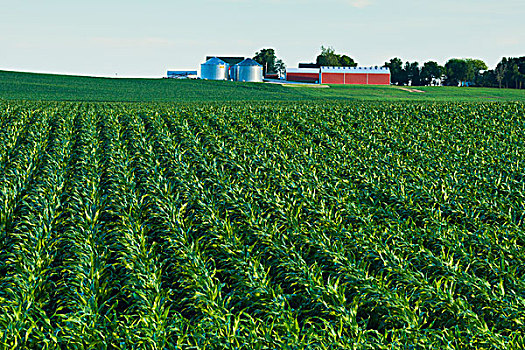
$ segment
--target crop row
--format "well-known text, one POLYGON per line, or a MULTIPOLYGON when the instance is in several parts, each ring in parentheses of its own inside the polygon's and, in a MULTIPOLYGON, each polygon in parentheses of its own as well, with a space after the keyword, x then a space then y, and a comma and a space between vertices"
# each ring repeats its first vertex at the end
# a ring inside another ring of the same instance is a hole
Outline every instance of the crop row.
POLYGON ((525 183, 523 179, 525 110, 522 104, 264 104, 164 105, 3 103, 1 112, 0 197, 0 325, 3 347, 136 348, 386 348, 406 343, 418 348, 517 348, 525 346, 521 330, 525 321, 524 230, 525 183))

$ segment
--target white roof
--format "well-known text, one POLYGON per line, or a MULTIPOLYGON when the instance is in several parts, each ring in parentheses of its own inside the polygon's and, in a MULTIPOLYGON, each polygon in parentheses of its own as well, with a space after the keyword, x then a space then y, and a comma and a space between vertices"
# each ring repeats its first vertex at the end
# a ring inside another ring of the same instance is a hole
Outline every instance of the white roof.
POLYGON ((390 74, 390 71, 388 67, 333 67, 321 66, 321 73, 358 73, 379 74, 390 74))
POLYGON ((286 68, 286 73, 314 73, 319 74, 319 68, 286 68))

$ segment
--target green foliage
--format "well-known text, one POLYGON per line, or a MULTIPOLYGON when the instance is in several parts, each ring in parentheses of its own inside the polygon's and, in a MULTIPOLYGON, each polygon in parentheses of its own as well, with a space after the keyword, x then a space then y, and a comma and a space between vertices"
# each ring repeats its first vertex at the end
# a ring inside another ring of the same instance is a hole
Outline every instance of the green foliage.
POLYGON ((421 80, 419 64, 418 62, 409 63, 411 62, 406 62, 405 67, 406 76, 411 86, 421 86, 421 80))
POLYGON ((445 65, 446 73, 445 85, 453 86, 457 86, 468 79, 469 71, 469 66, 466 60, 453 58, 449 60, 445 65))
POLYGON ((316 64, 320 66, 339 66, 356 67, 357 63, 353 59, 346 55, 336 54, 334 49, 331 47, 327 47, 321 46, 321 54, 317 56, 316 60, 316 64))
POLYGON ((403 63, 401 59, 396 57, 397 58, 392 58, 389 62, 385 62, 384 67, 388 67, 390 69, 391 77, 391 83, 397 85, 407 85, 409 81, 407 73, 404 69, 403 67, 403 63))
POLYGON ((439 66, 438 62, 429 61, 424 63, 423 67, 421 69, 421 81, 423 85, 436 85, 443 75, 445 71, 444 67, 439 66))
POLYGON ((268 73, 277 73, 284 77, 286 67, 281 59, 277 59, 274 49, 270 48, 268 49, 263 49, 256 53, 253 59, 257 62, 263 66, 263 74, 265 75, 268 73))
POLYGON ((110 103, 0 102, 0 348, 187 349, 386 349, 411 347, 425 349, 520 349, 525 343, 521 330, 525 321, 523 268, 525 261, 523 232, 525 203, 523 162, 525 104, 521 103, 346 103, 330 102, 138 104, 110 103))
POLYGON ((384 63, 384 67, 389 67, 391 74, 391 83, 397 85, 405 85, 420 86, 437 85, 438 82, 441 82, 441 79, 445 72, 445 68, 440 66, 435 62, 431 61, 427 62, 420 68, 418 62, 406 62, 403 68, 403 61, 399 58, 394 58, 387 62, 384 63))
POLYGON ((275 70, 279 77, 285 77, 286 73, 286 66, 282 60, 281 59, 277 59, 275 62, 275 70))
MULTIPOLYGON (((511 87, 521 89, 525 87, 525 57, 513 58, 505 58, 505 56, 496 68, 495 73, 497 82, 500 89, 503 85, 506 87, 511 87)), ((491 86, 489 83, 487 86, 491 86)))
POLYGON ((454 86, 466 84, 467 85, 471 84, 475 85, 476 80, 480 77, 480 71, 485 70, 489 67, 482 61, 478 59, 458 59, 454 58, 449 60, 445 65, 445 73, 446 77, 444 83, 445 85, 454 86))

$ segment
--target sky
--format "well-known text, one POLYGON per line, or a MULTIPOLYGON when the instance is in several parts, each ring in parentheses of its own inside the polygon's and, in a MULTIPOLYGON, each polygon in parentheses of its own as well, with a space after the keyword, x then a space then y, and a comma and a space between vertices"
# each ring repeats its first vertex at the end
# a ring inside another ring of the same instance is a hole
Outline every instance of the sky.
POLYGON ((449 58, 478 58, 484 60, 491 69, 504 57, 525 56, 525 0, 323 0, 189 0, 183 1, 92 0, 88 1, 68 0, 0 0, 0 70, 7 70, 114 77, 160 77, 165 75, 167 70, 197 69, 207 56, 238 56, 251 57, 261 48, 274 48, 278 57, 289 67, 297 67, 298 62, 313 62, 323 46, 333 47, 337 53, 350 55, 360 66, 382 65, 393 57, 422 63, 432 59, 443 65, 449 58))

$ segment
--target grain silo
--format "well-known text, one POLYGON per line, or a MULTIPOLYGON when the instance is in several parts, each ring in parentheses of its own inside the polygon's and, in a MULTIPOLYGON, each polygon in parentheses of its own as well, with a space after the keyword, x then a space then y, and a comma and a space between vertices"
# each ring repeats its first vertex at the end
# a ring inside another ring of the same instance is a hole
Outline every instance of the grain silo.
POLYGON ((237 73, 237 81, 248 82, 262 82, 262 77, 263 69, 262 65, 261 65, 252 59, 248 58, 243 61, 237 64, 238 68, 237 73))
POLYGON ((213 57, 201 65, 201 78, 209 80, 224 80, 228 79, 228 68, 225 62, 221 60, 216 57, 213 57))

